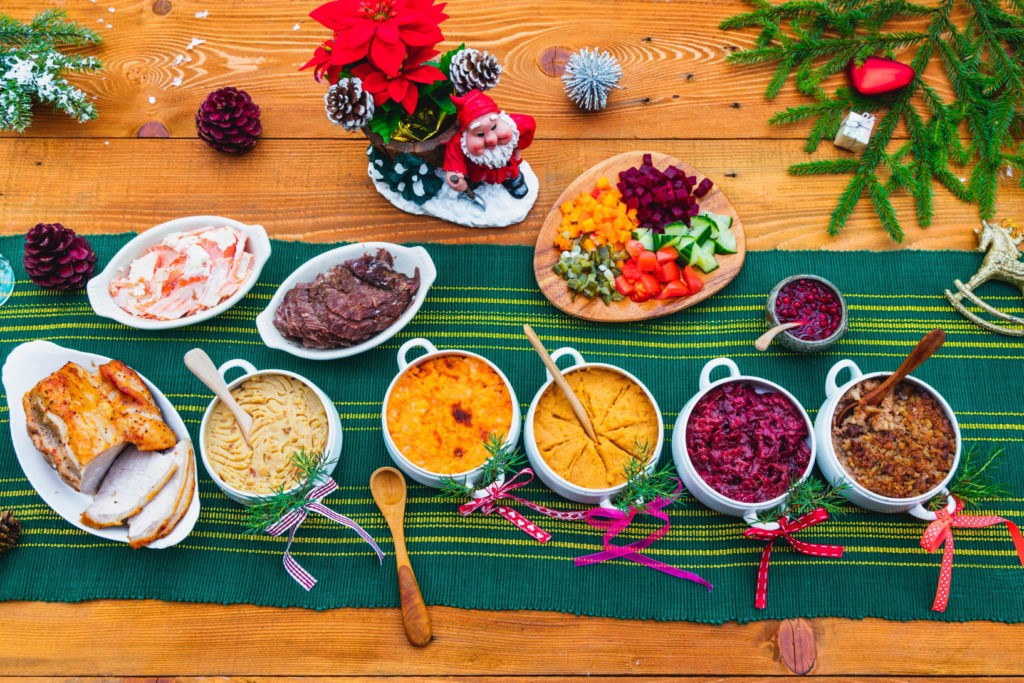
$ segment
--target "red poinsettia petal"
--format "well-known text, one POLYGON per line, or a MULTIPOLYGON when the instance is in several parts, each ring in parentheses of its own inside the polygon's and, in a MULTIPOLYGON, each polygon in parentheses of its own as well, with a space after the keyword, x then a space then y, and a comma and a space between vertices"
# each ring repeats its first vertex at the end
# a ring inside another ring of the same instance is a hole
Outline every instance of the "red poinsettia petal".
POLYGON ((378 35, 372 40, 368 56, 371 62, 388 76, 397 76, 402 67, 406 54, 406 48, 401 42, 389 43, 381 39, 378 35))
POLYGON ((415 87, 409 87, 405 97, 401 100, 401 104, 407 113, 411 114, 415 111, 418 100, 418 89, 415 87))
POLYGON ((309 16, 329 29, 336 30, 343 29, 351 25, 353 19, 361 19, 359 12, 360 0, 333 0, 322 5, 312 11, 309 16))
POLYGON ((402 78, 390 79, 387 84, 388 94, 390 98, 396 101, 402 101, 406 96, 411 85, 408 81, 402 78))
POLYGON ((446 79, 444 73, 436 67, 424 64, 414 68, 403 71, 403 76, 410 81, 423 84, 429 84, 446 79))
POLYGON ((443 40, 443 35, 437 23, 417 17, 404 17, 399 19, 401 40, 409 46, 432 46, 443 40))
POLYGON ((393 20, 377 23, 375 37, 388 43, 393 44, 401 42, 398 24, 393 20))

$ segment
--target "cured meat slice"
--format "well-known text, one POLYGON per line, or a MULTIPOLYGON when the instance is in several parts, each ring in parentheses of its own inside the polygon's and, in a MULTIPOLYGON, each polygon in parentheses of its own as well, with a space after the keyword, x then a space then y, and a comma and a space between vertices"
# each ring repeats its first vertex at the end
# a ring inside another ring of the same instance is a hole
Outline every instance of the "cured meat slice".
POLYGON ((177 460, 170 455, 139 450, 133 446, 121 454, 110 468, 93 502, 81 515, 81 521, 86 525, 98 528, 121 525, 126 519, 136 514, 154 498, 177 470, 177 460))
POLYGON ((129 520, 128 528, 129 542, 133 548, 142 547, 168 535, 184 515, 192 501, 195 484, 195 461, 191 440, 182 440, 166 457, 172 459, 177 466, 174 475, 154 498, 129 520))

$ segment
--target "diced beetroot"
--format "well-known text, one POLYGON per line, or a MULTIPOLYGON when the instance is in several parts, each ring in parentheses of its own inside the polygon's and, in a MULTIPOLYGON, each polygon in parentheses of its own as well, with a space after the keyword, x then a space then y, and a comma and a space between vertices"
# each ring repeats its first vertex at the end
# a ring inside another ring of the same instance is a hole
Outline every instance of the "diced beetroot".
POLYGON ((698 179, 694 176, 688 176, 678 167, 670 166, 663 172, 654 167, 651 154, 644 154, 642 165, 620 171, 617 186, 627 207, 635 209, 639 225, 661 234, 666 223, 682 221, 689 225, 689 217, 699 214, 697 199, 707 194, 713 185, 707 178, 695 187, 698 179))
POLYGON ((713 184, 711 180, 705 177, 700 183, 694 192, 694 193, 698 198, 703 197, 712 189, 713 184))

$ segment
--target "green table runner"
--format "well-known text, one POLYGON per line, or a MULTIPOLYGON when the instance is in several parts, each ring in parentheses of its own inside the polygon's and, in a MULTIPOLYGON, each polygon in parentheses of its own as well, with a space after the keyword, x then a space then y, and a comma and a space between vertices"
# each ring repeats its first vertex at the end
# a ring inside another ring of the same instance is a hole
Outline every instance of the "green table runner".
MULTIPOLYGON (((329 362, 306 361, 263 347, 252 322, 284 278, 301 263, 335 245, 274 242, 274 252, 257 286, 240 304, 213 321, 164 333, 139 332, 93 315, 84 294, 47 293, 28 282, 20 264, 23 240, 8 236, 0 244, 19 275, 14 297, 0 309, 0 357, 22 342, 40 339, 121 359, 151 379, 174 402, 195 439, 210 394, 179 361, 190 347, 203 346, 218 364, 240 356, 259 368, 291 369, 313 380, 336 402, 346 438, 337 477, 341 488, 324 502, 363 525, 389 554, 383 567, 355 533, 318 517, 308 519, 298 532, 292 553, 321 582, 307 594, 280 565, 285 539, 243 535, 241 508, 222 494, 200 467, 201 516, 191 535, 173 549, 135 551, 79 531, 55 515, 32 490, 15 459, 9 438, 7 401, 0 408, 0 509, 11 509, 25 526, 21 544, 0 558, 0 600, 76 601, 97 598, 138 598, 324 608, 394 606, 398 603, 391 538, 366 489, 371 471, 390 462, 381 438, 380 403, 396 371, 395 350, 406 338, 425 336, 440 348, 460 348, 484 354, 509 375, 524 411, 543 381, 543 368, 520 329, 530 323, 550 349, 574 345, 587 358, 629 369, 650 387, 665 414, 666 444, 661 461, 670 463, 671 428, 681 407, 697 390, 697 375, 706 360, 729 355, 744 372, 783 384, 814 414, 824 398, 823 381, 828 368, 840 358, 853 358, 865 372, 892 369, 927 329, 941 325, 949 334, 944 348, 915 374, 944 393, 959 417, 965 443, 1009 450, 997 474, 1011 486, 1011 497, 985 505, 985 512, 1024 521, 1024 473, 1021 380, 1022 340, 981 332, 954 313, 940 293, 957 277, 965 280, 978 268, 979 256, 971 253, 753 252, 731 286, 694 309, 642 324, 598 325, 564 316, 545 301, 532 281, 532 249, 515 247, 429 245, 440 275, 416 319, 392 341, 357 357, 329 362), (849 333, 830 352, 805 357, 774 348, 763 355, 753 350, 752 340, 765 329, 763 310, 767 290, 780 278, 796 272, 818 272, 846 292, 851 318, 849 333)), ((615 617, 712 622, 805 616, 880 617, 895 619, 1024 621, 1024 576, 1005 529, 957 530, 951 601, 943 616, 930 612, 941 560, 918 546, 924 524, 906 515, 879 515, 847 506, 843 516, 800 533, 807 542, 844 544, 845 556, 834 560, 800 555, 781 542, 772 555, 767 610, 753 609, 756 570, 763 544, 742 537, 743 524, 689 501, 671 509, 672 531, 647 551, 655 559, 699 573, 715 585, 712 591, 621 560, 577 569, 572 558, 600 550, 601 534, 580 522, 557 521, 520 509, 554 536, 541 546, 497 515, 462 517, 431 489, 410 483, 407 517, 408 547, 427 603, 482 609, 539 609, 615 617)), ((558 509, 577 509, 536 482, 517 492, 526 498, 558 509)), ((1021 294, 992 284, 982 293, 989 301, 1020 315, 1021 294)), ((91 237, 103 266, 128 236, 91 237)), ((657 527, 645 520, 619 537, 638 540, 657 527)))

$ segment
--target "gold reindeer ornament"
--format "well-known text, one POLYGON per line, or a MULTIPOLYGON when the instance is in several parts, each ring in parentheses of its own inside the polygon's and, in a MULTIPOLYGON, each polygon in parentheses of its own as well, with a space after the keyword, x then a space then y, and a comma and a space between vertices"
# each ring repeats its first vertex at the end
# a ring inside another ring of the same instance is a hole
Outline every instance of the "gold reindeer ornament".
POLYGON ((971 321, 985 329, 1004 335, 1024 337, 1024 319, 1003 312, 980 299, 973 291, 988 280, 1003 281, 1020 289, 1024 294, 1024 265, 1021 261, 1021 253, 1017 246, 1024 239, 1024 235, 1014 236, 1016 225, 1011 221, 1005 220, 998 227, 982 220, 982 228, 973 230, 980 240, 977 250, 986 254, 979 270, 966 284, 957 279, 953 281, 958 292, 945 291, 945 295, 955 309, 971 321), (967 301, 997 318, 1023 327, 1018 328, 1008 327, 983 318, 969 309, 967 301))

